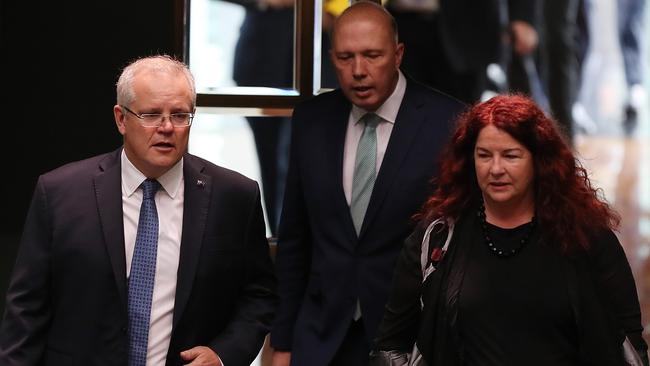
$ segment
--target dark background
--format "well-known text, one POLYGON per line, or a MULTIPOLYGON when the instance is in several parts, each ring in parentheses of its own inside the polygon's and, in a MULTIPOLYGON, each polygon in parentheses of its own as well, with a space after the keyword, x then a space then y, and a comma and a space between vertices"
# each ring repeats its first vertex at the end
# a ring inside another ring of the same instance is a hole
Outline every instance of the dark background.
POLYGON ((179 56, 182 31, 175 20, 180 14, 178 0, 50 1, 31 1, 1 0, 0 8, 0 124, 2 133, 0 168, 2 172, 0 198, 0 313, 4 313, 5 293, 27 210, 36 181, 40 174, 69 162, 112 150, 121 145, 121 137, 114 124, 112 108, 115 103, 115 83, 122 68, 130 61, 141 56, 162 53, 179 56))

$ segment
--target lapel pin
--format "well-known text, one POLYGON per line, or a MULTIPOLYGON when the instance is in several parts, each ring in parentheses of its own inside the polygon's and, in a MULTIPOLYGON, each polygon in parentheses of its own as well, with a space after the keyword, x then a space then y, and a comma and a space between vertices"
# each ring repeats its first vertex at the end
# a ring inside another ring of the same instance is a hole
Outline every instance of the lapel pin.
POLYGON ((203 180, 199 179, 196 181, 196 185, 199 187, 203 188, 205 186, 205 182, 203 180))

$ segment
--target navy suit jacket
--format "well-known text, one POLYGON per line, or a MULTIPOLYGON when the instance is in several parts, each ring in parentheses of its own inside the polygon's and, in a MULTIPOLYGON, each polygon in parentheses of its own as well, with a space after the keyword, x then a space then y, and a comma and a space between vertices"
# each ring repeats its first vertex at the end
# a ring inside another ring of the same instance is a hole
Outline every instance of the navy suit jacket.
MULTIPOLYGON (((113 152, 70 164, 43 175, 39 178, 25 225, 25 229, 7 296, 6 311, 0 329, 0 365, 126 365, 128 348, 127 331, 127 286, 121 188, 120 149, 113 152)), ((270 325, 275 308, 275 278, 269 256, 257 183, 238 174, 186 153, 184 159, 184 213, 172 332, 166 365, 182 365, 179 352, 198 345, 210 346, 226 365, 248 365, 256 356, 270 325)))
POLYGON ((387 301, 394 266, 404 240, 413 229, 412 215, 418 211, 430 191, 430 181, 436 172, 438 152, 448 140, 451 122, 464 106, 459 101, 409 80, 371 197, 359 237, 355 231, 342 185, 343 158, 345 137, 351 105, 340 90, 325 93, 301 104, 294 110, 290 164, 280 227, 276 268, 279 280, 280 306, 272 329, 271 343, 277 350, 291 350, 293 365, 328 365, 345 336, 359 298, 369 345, 377 330, 387 301))

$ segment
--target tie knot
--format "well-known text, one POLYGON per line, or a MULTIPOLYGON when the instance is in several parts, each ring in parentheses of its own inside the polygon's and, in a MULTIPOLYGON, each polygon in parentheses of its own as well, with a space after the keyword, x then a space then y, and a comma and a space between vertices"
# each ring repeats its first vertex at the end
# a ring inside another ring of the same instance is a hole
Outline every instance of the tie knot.
POLYGON ((364 123, 366 127, 374 129, 375 128, 376 128, 381 121, 381 117, 374 113, 367 113, 361 118, 361 122, 363 122, 364 123))
POLYGON ((160 183, 157 180, 147 179, 141 184, 141 187, 143 191, 143 199, 153 199, 157 191, 160 187, 160 183))

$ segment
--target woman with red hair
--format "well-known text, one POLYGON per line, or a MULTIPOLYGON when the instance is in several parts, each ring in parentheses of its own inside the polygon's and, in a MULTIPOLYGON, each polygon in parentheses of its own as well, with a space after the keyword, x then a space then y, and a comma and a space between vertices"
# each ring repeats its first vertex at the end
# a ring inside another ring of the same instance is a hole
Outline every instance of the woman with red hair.
POLYGON ((617 229, 619 218, 591 184, 587 174, 552 121, 527 96, 503 95, 475 105, 461 116, 451 142, 442 157, 440 174, 435 181, 436 189, 417 217, 419 225, 406 242, 396 268, 391 296, 387 306, 372 359, 376 365, 555 365, 627 365, 625 358, 637 356, 636 363, 647 365, 647 346, 643 340, 638 297, 629 264, 613 230, 617 229))

